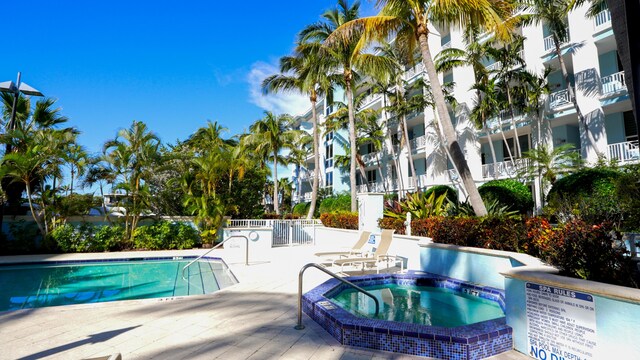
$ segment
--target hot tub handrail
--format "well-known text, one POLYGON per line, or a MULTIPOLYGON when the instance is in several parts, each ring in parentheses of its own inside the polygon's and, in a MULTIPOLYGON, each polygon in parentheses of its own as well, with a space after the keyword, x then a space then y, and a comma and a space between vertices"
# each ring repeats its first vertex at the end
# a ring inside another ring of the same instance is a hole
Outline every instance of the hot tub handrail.
POLYGON ((249 240, 247 236, 243 235, 232 235, 207 251, 190 262, 182 268, 182 279, 187 280, 184 275, 186 269, 193 264, 208 254, 222 245, 229 240, 235 238, 244 238, 246 242, 245 261, 245 265, 248 266, 249 248, 249 240))
POLYGON ((316 263, 308 263, 302 267, 299 273, 298 284, 298 320, 297 324, 294 328, 297 330, 301 330, 305 328, 302 322, 302 299, 303 277, 305 270, 311 267, 313 267, 324 272, 332 277, 364 294, 369 297, 373 299, 375 304, 375 315, 377 316, 379 313, 379 308, 380 308, 378 299, 374 295, 362 288, 349 281, 339 277, 336 273, 332 272, 316 263))

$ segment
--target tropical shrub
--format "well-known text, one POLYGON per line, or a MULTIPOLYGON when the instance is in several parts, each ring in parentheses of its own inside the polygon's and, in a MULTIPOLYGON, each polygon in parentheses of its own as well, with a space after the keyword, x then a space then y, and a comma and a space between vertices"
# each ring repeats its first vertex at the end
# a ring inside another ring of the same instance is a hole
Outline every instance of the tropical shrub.
POLYGON ((528 187, 517 180, 511 179, 502 179, 500 180, 492 180, 480 186, 478 190, 485 203, 490 203, 497 202, 502 207, 506 206, 510 210, 519 212, 521 214, 525 214, 531 211, 534 205, 532 193, 528 187))
POLYGON ((438 220, 435 220, 428 230, 429 235, 433 240, 434 242, 462 246, 480 247, 479 241, 481 237, 481 233, 478 218, 470 217, 439 217, 438 220))
POLYGON ((519 217, 508 217, 488 216, 481 219, 478 225, 479 238, 478 239, 478 245, 485 248, 499 250, 521 252, 524 245, 524 241, 526 233, 525 223, 519 217))
POLYGON ((0 253, 4 255, 24 254, 35 253, 40 247, 39 239, 41 239, 41 235, 39 230, 35 223, 21 220, 20 222, 9 223, 9 231, 7 235, 1 233, 0 240, 0 253))
POLYGON ((615 183, 616 201, 620 207, 623 217, 620 229, 624 231, 640 231, 640 167, 639 165, 625 167, 623 173, 616 179, 615 183))
POLYGON ((327 213, 331 213, 341 211, 350 211, 351 207, 351 199, 349 194, 339 194, 327 197, 322 200, 318 208, 321 214, 327 213))
POLYGON ((325 213, 321 214, 320 219, 323 225, 328 227, 357 230, 358 228, 358 213, 349 212, 345 211, 330 213, 325 213))
POLYGON ((458 194, 456 190, 452 187, 447 185, 438 185, 428 188, 424 193, 427 198, 433 193, 435 193, 437 197, 441 195, 446 194, 446 198, 448 202, 452 202, 454 203, 458 202, 458 194))
POLYGON ((188 249, 200 244, 201 242, 197 229, 186 223, 163 221, 158 221, 153 224, 141 226, 136 229, 134 235, 134 246, 138 249, 156 250, 167 249, 188 249))
MULTIPOLYGON (((382 229, 390 229, 395 230, 395 234, 399 234, 403 235, 406 234, 406 228, 405 223, 402 219, 390 217, 383 217, 378 220, 379 227, 382 229)), ((413 227, 413 222, 412 225, 413 227)))
POLYGON ((292 212, 294 214, 303 216, 307 215, 310 207, 310 203, 307 203, 303 202, 297 204, 293 207, 292 212))
POLYGON ((121 250, 131 248, 124 242, 125 234, 123 226, 118 226, 106 225, 97 227, 91 224, 85 223, 75 226, 67 223, 57 227, 49 234, 48 238, 53 243, 63 252, 99 252, 121 250))
POLYGON ((607 168, 587 168, 563 177, 555 182, 547 197, 548 203, 544 210, 547 215, 561 223, 573 219, 578 219, 593 224, 608 222, 619 224, 622 219, 622 211, 616 198, 615 182, 621 176, 621 172, 607 168))
POLYGON ((561 270, 559 274, 573 277, 627 286, 637 286, 634 280, 635 268, 633 261, 625 255, 626 249, 614 246, 611 234, 612 224, 591 225, 579 220, 571 220, 553 231, 552 244, 547 251, 543 252, 543 259, 561 270))
POLYGON ((397 201, 391 201, 386 203, 384 212, 384 216, 406 220, 406 214, 411 213, 413 219, 425 219, 434 216, 440 216, 446 213, 448 205, 445 201, 446 197, 446 193, 436 196, 436 192, 431 192, 429 196, 425 193, 408 193, 405 199, 399 202, 397 201))

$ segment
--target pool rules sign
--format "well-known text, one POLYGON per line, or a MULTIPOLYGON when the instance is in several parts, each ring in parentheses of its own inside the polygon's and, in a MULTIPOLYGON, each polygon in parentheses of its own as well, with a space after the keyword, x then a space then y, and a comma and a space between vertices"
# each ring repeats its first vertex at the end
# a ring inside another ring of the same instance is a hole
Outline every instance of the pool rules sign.
POLYGON ((595 304, 593 296, 589 294, 538 284, 526 282, 526 307, 528 346, 530 356, 540 360, 590 360, 595 358, 596 336, 596 327, 595 304))

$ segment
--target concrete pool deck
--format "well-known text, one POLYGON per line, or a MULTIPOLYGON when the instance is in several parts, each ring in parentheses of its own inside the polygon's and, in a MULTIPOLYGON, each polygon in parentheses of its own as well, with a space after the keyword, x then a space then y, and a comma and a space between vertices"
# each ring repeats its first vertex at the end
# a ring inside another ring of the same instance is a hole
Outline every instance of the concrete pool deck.
MULTIPOLYGON (((84 359, 120 353, 123 359, 315 359, 426 359, 406 355, 342 346, 309 317, 303 315, 304 330, 293 330, 297 320, 297 300, 298 272, 303 265, 317 260, 313 255, 315 247, 274 248, 250 258, 250 265, 245 267, 243 255, 231 250, 214 250, 210 256, 223 257, 241 283, 210 295, 187 297, 172 300, 156 299, 29 309, 0 313, 0 359, 84 359)), ((61 260, 95 258, 115 258, 149 256, 184 256, 203 253, 203 250, 176 251, 0 257, 0 263, 48 260, 61 260)), ((328 279, 328 275, 310 268, 305 274, 304 287, 305 292, 328 279)), ((529 359, 524 355, 511 350, 491 359, 529 359)))

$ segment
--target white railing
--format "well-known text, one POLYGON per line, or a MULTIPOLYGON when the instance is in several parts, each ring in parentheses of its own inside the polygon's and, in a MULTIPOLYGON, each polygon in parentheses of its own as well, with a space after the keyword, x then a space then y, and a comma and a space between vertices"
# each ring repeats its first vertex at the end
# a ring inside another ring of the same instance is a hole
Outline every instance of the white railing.
POLYGON ((377 93, 373 93, 365 97, 362 103, 361 108, 364 108, 373 103, 381 98, 381 95, 377 93))
POLYGON ((570 103, 569 91, 568 89, 564 89, 551 93, 549 96, 549 100, 550 108, 554 108, 570 103))
POLYGON ((501 62, 497 61, 485 67, 487 71, 492 72, 498 71, 501 67, 502 66, 501 62))
POLYGON ((548 36, 544 38, 544 48, 547 52, 552 50, 555 49, 555 43, 553 37, 554 36, 548 36))
POLYGON ((495 178, 512 177, 518 173, 518 171, 524 170, 528 165, 528 159, 516 159, 514 160, 505 161, 494 163, 486 164, 482 166, 482 174, 483 178, 495 178))
POLYGON ((315 242, 315 226, 322 224, 318 219, 299 219, 291 220, 269 219, 233 219, 228 222, 225 227, 227 229, 244 229, 251 228, 271 231, 272 247, 312 244, 315 242))
POLYGON ((602 88, 602 95, 605 95, 622 91, 626 91, 627 89, 625 81, 624 71, 620 71, 620 72, 607 76, 601 78, 602 88))
MULTIPOLYGON (((422 174, 417 176, 419 181, 419 184, 421 188, 425 187, 427 185, 428 179, 426 174, 422 174)), ((410 176, 409 178, 408 176, 408 185, 407 183, 408 188, 415 188, 416 186, 415 180, 414 177, 410 176)))
POLYGON ((451 41, 449 41, 441 45, 441 49, 443 50, 451 48, 451 41))
POLYGON ((367 188, 367 184, 363 184, 357 185, 357 191, 358 193, 371 192, 380 192, 380 193, 385 191, 383 182, 369 182, 367 188))
POLYGON ((410 144, 412 151, 415 150, 422 148, 426 146, 426 137, 427 136, 424 135, 420 136, 410 140, 410 144))
POLYGON ((610 10, 606 9, 606 10, 602 11, 595 16, 594 21, 594 27, 595 31, 600 31, 608 28, 611 27, 611 15, 610 10))
POLYGON ((419 62, 412 68, 406 71, 404 75, 404 80, 407 81, 411 79, 417 75, 422 73, 424 71, 424 67, 422 62, 419 62))
POLYGON ((640 152, 639 145, 638 141, 629 141, 625 142, 617 143, 613 144, 609 144, 608 147, 609 160, 617 160, 621 162, 627 162, 636 161, 640 160, 640 152))
POLYGON ((380 152, 372 152, 360 156, 363 162, 368 163, 377 159, 380 152))

